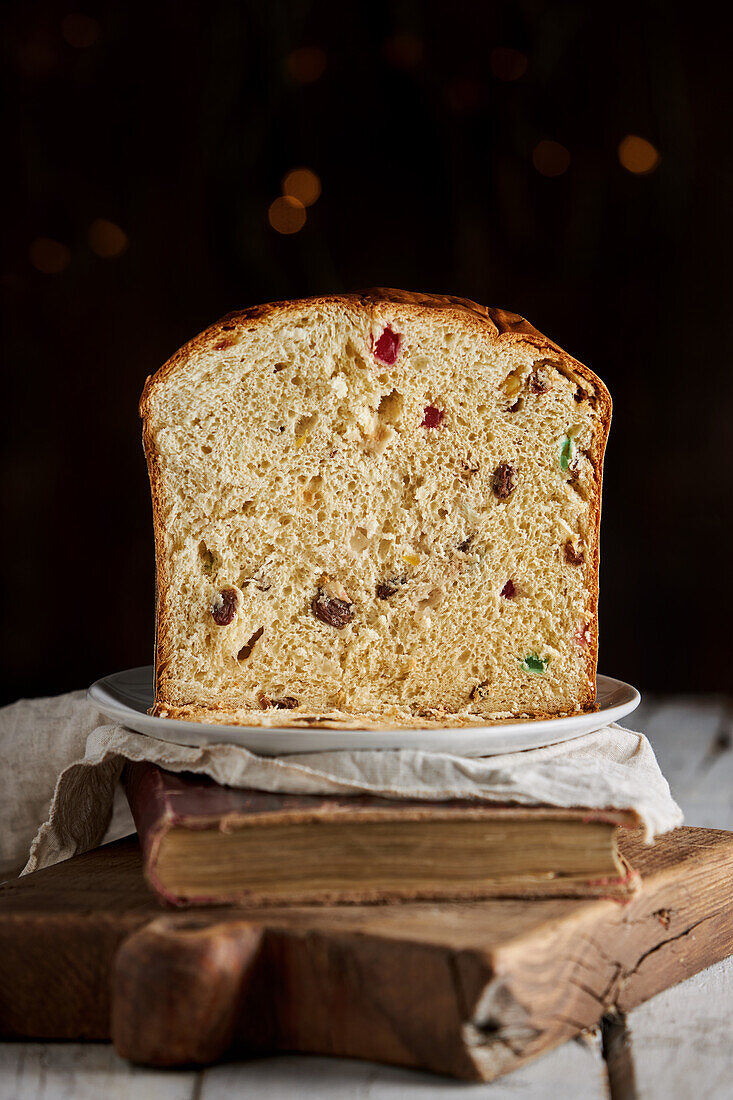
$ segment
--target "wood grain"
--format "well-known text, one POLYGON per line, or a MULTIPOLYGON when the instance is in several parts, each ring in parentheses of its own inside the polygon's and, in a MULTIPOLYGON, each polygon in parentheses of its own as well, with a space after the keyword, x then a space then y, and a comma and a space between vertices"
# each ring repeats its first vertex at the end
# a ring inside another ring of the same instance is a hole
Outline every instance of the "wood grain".
POLYGON ((465 904, 368 906, 228 911, 162 915, 143 885, 136 843, 125 840, 28 877, 0 891, 0 1033, 6 1037, 107 1037, 112 1033, 120 1050, 135 1060, 160 1065, 209 1062, 224 1052, 308 1051, 385 1061, 474 1080, 492 1080, 595 1024, 610 1007, 623 1011, 733 951, 733 912, 728 904, 733 871, 733 834, 684 828, 650 849, 630 838, 626 852, 643 873, 643 890, 627 905, 610 900, 489 901, 465 904))
MULTIPOLYGON (((260 954, 264 932, 262 926, 239 923, 200 925, 196 920, 172 925, 164 918, 148 923, 123 941, 113 961, 112 980, 111 1030, 118 1053, 134 1061, 157 1066, 212 1063, 222 1056, 234 1041, 244 1005, 267 1002, 261 991, 251 996, 250 982, 260 954)), ((271 1035, 268 1028, 258 1045, 264 1045, 271 1035)))

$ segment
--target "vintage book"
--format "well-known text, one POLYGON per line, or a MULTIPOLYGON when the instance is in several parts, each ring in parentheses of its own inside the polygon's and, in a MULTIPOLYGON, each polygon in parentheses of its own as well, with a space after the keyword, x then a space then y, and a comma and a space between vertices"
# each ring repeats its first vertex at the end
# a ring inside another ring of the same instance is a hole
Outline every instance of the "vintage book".
POLYGON ((310 796, 277 794, 223 787, 205 777, 171 774, 149 763, 128 764, 125 775, 127 795, 140 839, 146 879, 159 898, 175 905, 237 904, 266 905, 507 896, 628 896, 637 887, 637 877, 617 850, 617 829, 639 826, 635 812, 505 806, 469 801, 426 802, 397 800, 368 796, 310 796))

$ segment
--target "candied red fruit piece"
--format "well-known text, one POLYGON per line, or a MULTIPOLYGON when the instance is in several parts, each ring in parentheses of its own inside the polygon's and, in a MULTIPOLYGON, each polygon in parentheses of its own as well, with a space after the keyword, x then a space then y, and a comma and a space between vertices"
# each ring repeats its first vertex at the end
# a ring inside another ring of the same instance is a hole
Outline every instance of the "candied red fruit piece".
POLYGON ((444 411, 430 405, 424 409, 424 416, 420 426, 430 429, 439 427, 445 415, 444 411))
POLYGON ((222 589, 211 608, 211 613, 214 621, 217 625, 222 626, 229 625, 235 617, 238 605, 238 593, 236 589, 229 587, 222 589))
POLYGON ((517 593, 517 589, 515 584, 512 579, 508 579, 501 591, 500 595, 506 599, 513 599, 517 593))
POLYGON ((576 630, 573 636, 573 640, 574 644, 581 648, 587 648, 590 643, 590 626, 582 623, 576 630))
POLYGON ((396 362, 401 348, 402 338, 400 334, 387 326, 376 341, 372 338, 372 350, 374 355, 378 360, 386 365, 392 365, 396 362))

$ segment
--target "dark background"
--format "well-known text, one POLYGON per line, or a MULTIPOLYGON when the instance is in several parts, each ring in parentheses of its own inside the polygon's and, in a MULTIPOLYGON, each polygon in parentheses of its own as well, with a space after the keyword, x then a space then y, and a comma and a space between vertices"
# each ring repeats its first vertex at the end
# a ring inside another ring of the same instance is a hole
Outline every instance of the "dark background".
POLYGON ((601 670, 653 690, 718 689, 729 671, 731 489, 730 261, 733 229, 729 26, 702 17, 700 6, 667 3, 293 2, 59 3, 3 3, 4 182, 2 510, 3 700, 84 686, 102 674, 152 660, 153 568, 151 518, 136 403, 144 381, 180 344, 228 310, 262 301, 380 284, 463 295, 520 313, 604 377, 616 402, 606 468, 601 587, 601 670), (301 165, 318 173, 323 191, 299 233, 280 235, 267 220, 285 173, 301 165), (627 135, 641 135, 659 151, 657 168, 643 175, 622 166, 618 146, 627 135))

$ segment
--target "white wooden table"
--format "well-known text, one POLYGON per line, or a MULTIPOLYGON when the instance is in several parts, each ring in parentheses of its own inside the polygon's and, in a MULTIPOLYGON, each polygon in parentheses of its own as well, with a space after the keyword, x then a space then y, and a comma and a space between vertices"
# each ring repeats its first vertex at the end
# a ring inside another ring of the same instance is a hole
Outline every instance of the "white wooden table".
MULTIPOLYGON (((267 1100, 336 1100, 347 1096, 367 1100, 410 1100, 420 1098, 495 1100, 521 1096, 541 1100, 724 1100, 733 1097, 733 957, 664 993, 634 1011, 627 1019, 610 1022, 597 1032, 578 1038, 509 1076, 487 1085, 470 1085, 381 1065, 321 1057, 281 1056, 245 1063, 223 1065, 202 1071, 155 1071, 132 1067, 118 1058, 108 1044, 0 1043, 0 1100, 235 1100, 241 1096, 267 1100)), ((647 733, 689 825, 733 829, 733 709, 721 699, 678 697, 646 701, 628 724, 647 733)))

